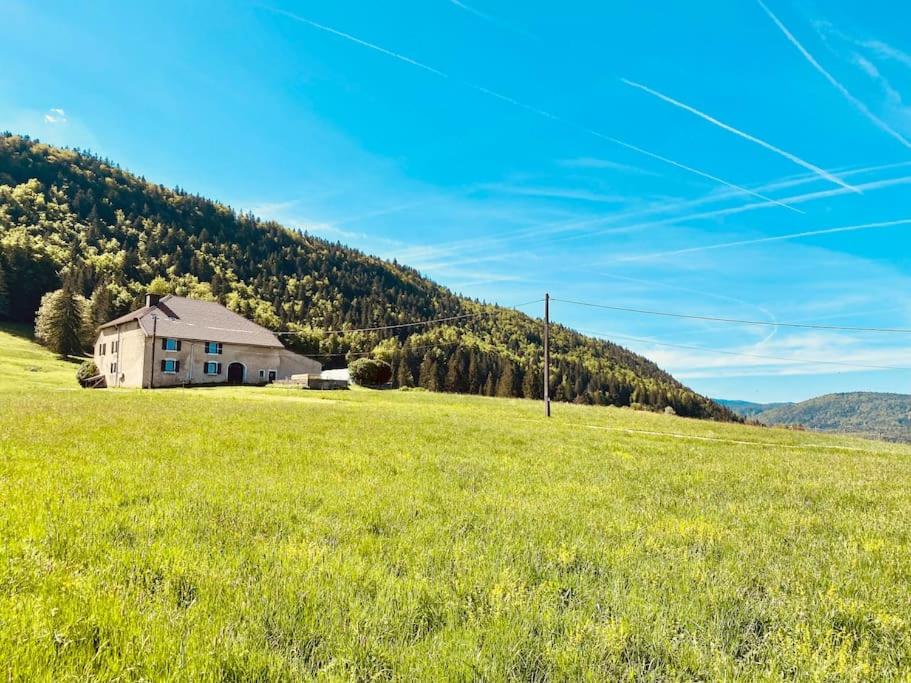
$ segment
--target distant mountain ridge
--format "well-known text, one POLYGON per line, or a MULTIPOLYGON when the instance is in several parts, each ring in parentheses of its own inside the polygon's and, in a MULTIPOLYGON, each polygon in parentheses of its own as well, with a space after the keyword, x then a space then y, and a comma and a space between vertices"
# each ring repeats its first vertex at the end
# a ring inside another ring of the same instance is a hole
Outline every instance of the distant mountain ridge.
POLYGON ((720 399, 716 398, 716 402, 728 408, 734 412, 746 418, 751 418, 769 409, 787 405, 793 405, 790 403, 759 403, 741 400, 720 399))
POLYGON ((911 443, 911 395, 890 393, 864 392, 850 392, 825 395, 797 403, 773 404, 757 404, 744 401, 720 400, 715 401, 743 416, 767 425, 800 426, 814 430, 855 434, 885 440, 911 443))

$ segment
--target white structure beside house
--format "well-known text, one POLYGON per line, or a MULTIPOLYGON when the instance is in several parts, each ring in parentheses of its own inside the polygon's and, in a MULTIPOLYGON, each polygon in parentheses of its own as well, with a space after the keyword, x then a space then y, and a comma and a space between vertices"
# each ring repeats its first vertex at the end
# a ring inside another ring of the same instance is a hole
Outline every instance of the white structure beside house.
POLYGON ((236 384, 262 384, 304 373, 320 374, 321 363, 287 350, 273 333, 216 303, 168 295, 161 297, 149 294, 144 307, 102 325, 94 349, 94 362, 109 387, 159 387, 223 383, 236 384))

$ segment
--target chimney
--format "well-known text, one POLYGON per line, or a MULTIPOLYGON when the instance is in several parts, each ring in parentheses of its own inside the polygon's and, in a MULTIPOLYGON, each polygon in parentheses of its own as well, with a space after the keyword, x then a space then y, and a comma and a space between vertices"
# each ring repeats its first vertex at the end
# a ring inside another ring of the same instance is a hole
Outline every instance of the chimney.
POLYGON ((146 300, 146 306, 151 307, 157 305, 162 297, 160 294, 147 293, 146 300))

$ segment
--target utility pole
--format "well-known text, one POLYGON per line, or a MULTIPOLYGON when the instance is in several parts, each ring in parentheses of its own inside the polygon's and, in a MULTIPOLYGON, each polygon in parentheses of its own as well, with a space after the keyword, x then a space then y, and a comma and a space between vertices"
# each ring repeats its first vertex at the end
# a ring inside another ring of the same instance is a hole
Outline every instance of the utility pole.
POLYGON ((545 417, 551 417, 549 388, 550 390, 550 365, 549 342, 549 304, 550 300, 549 293, 545 293, 544 306, 544 392, 545 417))
POLYGON ((155 353, 156 349, 157 316, 152 314, 153 324, 152 347, 151 359, 150 378, 149 387, 150 389, 154 388, 155 353))

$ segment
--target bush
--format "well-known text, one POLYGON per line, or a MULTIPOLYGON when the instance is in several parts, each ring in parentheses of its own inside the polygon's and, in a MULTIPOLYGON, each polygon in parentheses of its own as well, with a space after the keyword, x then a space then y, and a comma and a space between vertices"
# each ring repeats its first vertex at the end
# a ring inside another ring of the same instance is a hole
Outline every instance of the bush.
POLYGON ((76 377, 79 384, 84 386, 87 380, 98 375, 99 373, 98 369, 94 362, 90 360, 82 362, 76 372, 76 377))
POLYGON ((392 369, 389 363, 381 360, 365 358, 361 358, 351 363, 348 368, 352 380, 358 384, 363 385, 383 385, 389 383, 392 378, 392 369))

